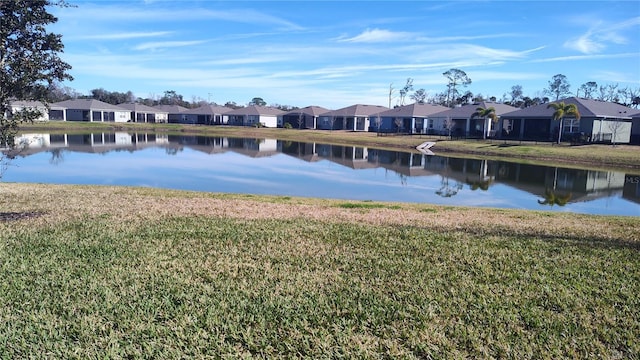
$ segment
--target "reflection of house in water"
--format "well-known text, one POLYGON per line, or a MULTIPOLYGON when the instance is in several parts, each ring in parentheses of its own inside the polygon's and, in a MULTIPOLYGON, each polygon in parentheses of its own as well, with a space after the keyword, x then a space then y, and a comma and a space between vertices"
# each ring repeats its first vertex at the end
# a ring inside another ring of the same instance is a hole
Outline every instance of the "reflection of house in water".
POLYGON ((278 151, 284 154, 292 156, 303 160, 309 162, 314 162, 319 160, 319 158, 316 149, 317 143, 305 143, 293 141, 286 141, 278 140, 278 151))
POLYGON ((170 135, 168 138, 168 147, 176 151, 180 150, 185 147, 208 154, 222 153, 229 150, 229 145, 228 138, 222 137, 213 137, 193 135, 189 136, 179 135, 170 135))
POLYGON ((623 198, 640 204, 640 174, 636 175, 626 174, 625 179, 623 190, 623 198))
POLYGON ((586 201, 609 196, 622 191, 625 181, 625 173, 550 167, 537 165, 473 159, 455 158, 448 158, 447 162, 448 170, 439 170, 447 176, 469 185, 472 190, 478 189, 487 190, 494 183, 501 183, 543 197, 550 191, 556 194, 570 195, 569 202, 586 201))
POLYGON ((227 139, 230 150, 251 157, 263 157, 272 156, 278 153, 278 141, 274 139, 258 139, 236 138, 229 138, 227 139))
POLYGON ((323 144, 317 144, 316 147, 317 153, 319 158, 328 160, 353 169, 376 168, 375 164, 370 164, 368 161, 368 150, 367 148, 352 146, 346 146, 323 144))

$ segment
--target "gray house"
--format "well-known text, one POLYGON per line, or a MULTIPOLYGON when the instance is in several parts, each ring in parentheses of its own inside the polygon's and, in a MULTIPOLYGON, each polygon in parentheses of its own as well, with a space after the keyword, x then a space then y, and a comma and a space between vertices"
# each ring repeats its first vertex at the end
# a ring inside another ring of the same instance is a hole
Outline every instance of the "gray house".
MULTIPOLYGON (((579 120, 573 117, 565 117, 563 121, 562 138, 567 140, 580 138, 582 141, 599 142, 629 143, 632 131, 632 116, 637 110, 618 104, 596 100, 572 97, 560 100, 566 104, 575 104, 581 116, 579 120)), ((501 137, 506 138, 529 140, 552 140, 557 139, 560 122, 553 120, 554 109, 548 107, 549 103, 534 106, 514 111, 503 115, 499 127, 501 131, 501 137)))
POLYGON ((368 130, 371 124, 371 117, 376 114, 377 114, 390 109, 383 106, 373 105, 358 104, 327 112, 320 115, 317 124, 317 129, 334 130, 369 131, 368 130))
POLYGON ((131 120, 131 114, 129 110, 121 107, 93 99, 73 99, 52 104, 57 108, 64 108, 65 112, 63 116, 65 121, 110 122, 127 122, 131 120))
POLYGON ((185 123, 193 124, 212 125, 220 125, 228 123, 228 113, 234 109, 226 107, 214 105, 205 105, 194 109, 187 110, 181 113, 185 123))
POLYGON ((630 142, 633 144, 640 144, 640 111, 637 109, 633 109, 635 113, 631 115, 632 119, 632 126, 631 131, 630 142))
POLYGON ((45 104, 39 101, 11 101, 10 106, 9 113, 5 114, 5 117, 11 118, 14 113, 24 110, 38 110, 42 115, 35 121, 63 120, 65 120, 65 108, 54 104, 50 104, 48 108, 45 104))
POLYGON ((416 103, 398 107, 381 112, 372 116, 371 125, 368 131, 383 132, 421 133, 437 134, 441 133, 435 127, 435 120, 428 118, 432 115, 449 109, 440 105, 416 103))
POLYGON ((282 127, 287 126, 284 124, 290 124, 292 128, 316 129, 319 117, 322 114, 329 112, 330 110, 322 107, 316 106, 308 106, 303 108, 290 111, 282 115, 282 124, 278 125, 282 127))
POLYGON ((444 134, 448 134, 451 130, 451 135, 455 136, 476 137, 492 137, 496 135, 495 125, 489 118, 481 118, 477 116, 477 108, 483 108, 487 109, 491 107, 495 109, 496 116, 500 119, 503 114, 511 112, 518 108, 499 103, 486 101, 482 101, 476 103, 459 106, 432 115, 428 118, 434 121, 434 130, 440 130, 444 134))
POLYGON ((169 123, 186 123, 186 119, 182 114, 190 109, 177 105, 157 105, 152 108, 154 108, 160 111, 168 113, 168 117, 167 118, 169 123))
POLYGON ((277 127, 282 115, 286 112, 275 108, 253 105, 233 110, 226 113, 229 118, 228 121, 228 125, 247 126, 253 126, 259 123, 267 127, 277 127))
POLYGON ((131 121, 142 123, 164 123, 168 122, 168 112, 163 111, 147 106, 143 104, 133 103, 124 103, 117 106, 129 110, 131 113, 131 121))

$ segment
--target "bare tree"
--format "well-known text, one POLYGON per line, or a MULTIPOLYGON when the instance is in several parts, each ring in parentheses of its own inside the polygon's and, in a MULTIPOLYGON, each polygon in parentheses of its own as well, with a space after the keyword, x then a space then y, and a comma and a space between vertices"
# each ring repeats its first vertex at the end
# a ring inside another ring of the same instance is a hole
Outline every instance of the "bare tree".
POLYGON ((397 128, 397 132, 401 132, 400 131, 403 127, 403 119, 401 118, 396 118, 394 121, 395 124, 397 128))
POLYGON ((395 90, 393 87, 393 83, 390 83, 389 88, 388 97, 389 103, 388 107, 391 108, 392 98, 393 100, 393 94, 395 90))
POLYGON ((582 84, 576 93, 576 96, 579 97, 579 95, 580 89, 583 93, 583 97, 587 99, 592 99, 594 95, 598 88, 597 83, 593 81, 589 81, 589 82, 582 84))
POLYGON ((375 118, 374 123, 376 127, 376 131, 379 137, 380 132, 380 128, 382 123, 382 120, 379 114, 377 114, 375 118))
POLYGON ((302 125, 304 124, 305 116, 301 111, 298 115, 297 121, 299 126, 299 129, 302 129, 302 125))
POLYGON ((400 91, 400 104, 402 107, 405 103, 405 99, 409 91, 413 90, 413 80, 412 78, 408 78, 405 85, 400 91))
POLYGON ((427 95, 426 91, 423 89, 417 89, 411 96, 410 94, 410 99, 414 100, 416 103, 423 104, 425 103, 427 95))
POLYGON ((449 138, 451 138, 452 134, 452 132, 455 126, 455 122, 453 120, 450 116, 446 116, 448 117, 444 120, 443 126, 446 131, 447 129, 449 138))

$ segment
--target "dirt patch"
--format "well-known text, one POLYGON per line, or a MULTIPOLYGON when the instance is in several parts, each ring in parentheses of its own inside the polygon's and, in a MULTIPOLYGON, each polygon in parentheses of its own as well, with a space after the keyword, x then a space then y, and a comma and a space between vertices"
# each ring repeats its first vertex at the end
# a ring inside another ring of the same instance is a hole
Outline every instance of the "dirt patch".
POLYGON ((36 218, 41 216, 44 214, 41 212, 0 212, 0 222, 6 222, 19 220, 36 218))

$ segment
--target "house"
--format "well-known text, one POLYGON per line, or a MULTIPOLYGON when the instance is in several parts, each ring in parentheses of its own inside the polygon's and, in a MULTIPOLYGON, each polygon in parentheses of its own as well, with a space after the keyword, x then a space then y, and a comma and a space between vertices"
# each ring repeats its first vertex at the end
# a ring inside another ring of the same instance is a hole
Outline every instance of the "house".
POLYGON ((317 124, 317 129, 334 130, 366 131, 369 129, 371 122, 371 116, 390 109, 383 106, 373 105, 357 104, 351 106, 327 112, 320 115, 317 124))
POLYGON ((142 123, 168 123, 168 112, 162 111, 143 104, 135 103, 124 103, 117 106, 129 110, 131 113, 131 121, 142 123))
POLYGON ((635 111, 636 113, 631 115, 632 119, 632 123, 630 139, 630 143, 635 144, 640 144, 640 112, 638 112, 638 108, 632 111, 635 111))
POLYGON ((233 110, 226 113, 228 117, 228 125, 247 126, 253 126, 259 123, 266 127, 278 127, 278 121, 285 112, 275 108, 253 105, 233 110))
POLYGON ((69 121, 105 122, 127 122, 131 120, 131 114, 129 110, 94 99, 73 99, 52 104, 58 108, 64 108, 64 120, 69 121))
POLYGON ((434 114, 428 118, 434 122, 433 131, 440 130, 443 134, 455 136, 476 137, 492 137, 495 135, 494 124, 490 118, 481 118, 477 116, 477 109, 482 108, 487 109, 491 107, 495 109, 495 114, 498 119, 504 114, 516 110, 517 108, 504 104, 487 101, 483 101, 475 103, 459 106, 434 114))
MULTIPOLYGON (((578 137, 591 142, 604 142, 629 143, 632 130, 632 117, 635 110, 620 104, 596 100, 573 97, 560 100, 566 104, 575 104, 581 116, 579 120, 572 116, 563 118, 563 139, 574 139, 578 137)), ((502 115, 500 127, 503 138, 507 138, 527 140, 552 140, 557 139, 560 122, 553 119, 554 108, 548 108, 549 104, 541 104, 502 115)))
POLYGON ((169 123, 186 123, 186 119, 182 114, 190 109, 177 105, 157 105, 152 108, 154 108, 160 111, 168 113, 167 119, 169 123))
POLYGON ((11 118, 13 113, 14 114, 25 109, 29 110, 30 109, 39 111, 41 115, 33 121, 64 120, 64 108, 56 105, 49 105, 48 107, 43 103, 39 101, 12 101, 10 104, 10 110, 8 114, 4 114, 6 118, 11 118))
POLYGON ((292 128, 304 129, 316 129, 319 117, 319 115, 329 112, 330 110, 322 107, 316 106, 308 106, 303 108, 290 111, 282 115, 282 124, 278 124, 283 128, 286 124, 290 124, 292 128))
POLYGON ((181 113, 185 123, 193 124, 214 125, 228 124, 228 117, 227 113, 233 110, 233 109, 226 107, 214 105, 206 105, 193 109, 187 110, 181 113))
POLYGON ((434 120, 429 118, 430 115, 448 110, 448 108, 440 105, 416 103, 398 107, 384 111, 375 115, 368 131, 383 132, 423 133, 428 133, 433 134, 438 133, 434 127, 434 120))

